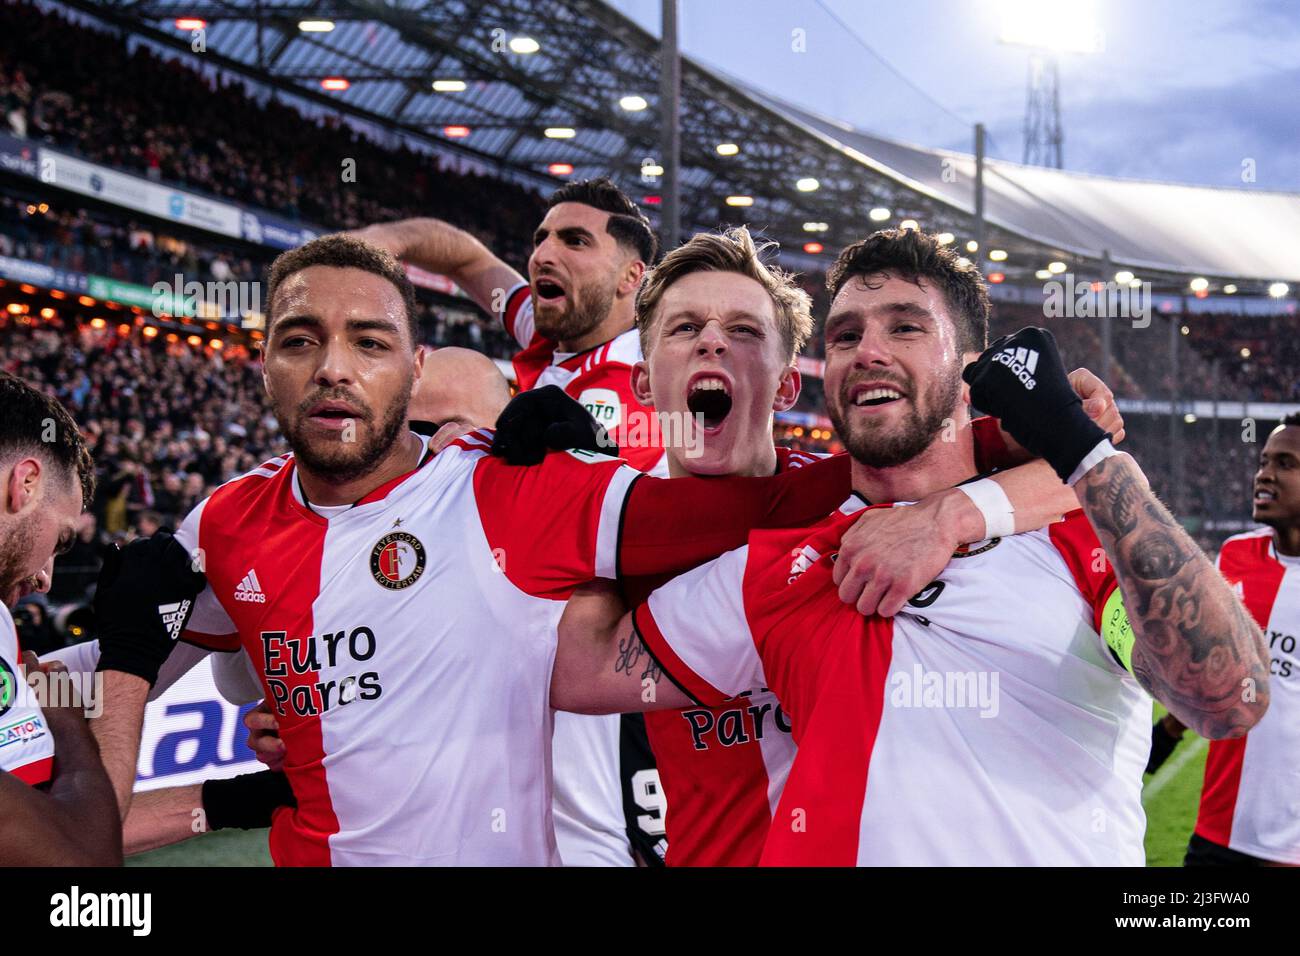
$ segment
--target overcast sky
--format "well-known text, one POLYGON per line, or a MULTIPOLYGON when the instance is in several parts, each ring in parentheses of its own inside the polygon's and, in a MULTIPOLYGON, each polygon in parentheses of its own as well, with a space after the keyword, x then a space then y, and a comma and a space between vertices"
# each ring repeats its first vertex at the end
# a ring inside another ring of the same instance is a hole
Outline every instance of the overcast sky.
MULTIPOLYGON (((1300 190, 1300 0, 1097 0, 1097 22, 1105 38, 1105 52, 1090 56, 1063 54, 1060 61, 1065 167, 1103 175, 1242 187, 1243 160, 1253 159, 1256 179, 1248 188, 1300 190)), ((875 133, 923 145, 971 150, 972 123, 983 120, 991 133, 991 155, 1020 162, 1028 51, 999 43, 999 0, 681 0, 680 42, 686 54, 794 102, 875 133), (802 29, 807 52, 791 50, 795 29, 802 29), (862 42, 836 22, 837 15, 862 42)), ((656 35, 659 31, 660 0, 606 0, 656 35)))

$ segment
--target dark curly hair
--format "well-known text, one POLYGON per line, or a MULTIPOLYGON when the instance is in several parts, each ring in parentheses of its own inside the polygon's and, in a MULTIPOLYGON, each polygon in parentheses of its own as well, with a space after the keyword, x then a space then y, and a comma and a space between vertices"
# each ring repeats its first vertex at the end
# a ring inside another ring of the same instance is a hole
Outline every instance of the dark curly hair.
POLYGON ((939 243, 934 236, 915 230, 890 229, 878 231, 843 250, 828 273, 826 283, 832 298, 853 278, 862 278, 864 282, 873 276, 890 273, 919 286, 919 279, 924 278, 942 290, 948 303, 957 331, 959 346, 963 352, 982 352, 987 346, 990 303, 984 278, 972 263, 958 261, 961 257, 950 248, 939 243))

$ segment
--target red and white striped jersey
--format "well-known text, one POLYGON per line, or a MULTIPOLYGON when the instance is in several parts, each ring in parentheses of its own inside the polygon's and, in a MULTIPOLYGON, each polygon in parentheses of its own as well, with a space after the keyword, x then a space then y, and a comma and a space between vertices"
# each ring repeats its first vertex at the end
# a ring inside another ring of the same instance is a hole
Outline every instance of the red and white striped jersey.
POLYGON ((556 352, 556 343, 536 331, 531 293, 528 284, 520 284, 508 294, 501 321, 523 349, 511 359, 520 391, 548 385, 557 385, 586 408, 619 444, 621 456, 638 470, 661 477, 668 475, 659 429, 651 424, 652 408, 640 403, 633 394, 630 382, 631 367, 642 358, 639 336, 634 328, 600 345, 581 353, 556 352))
MULTIPOLYGON (((790 722, 774 692, 761 686, 719 706, 672 711, 651 711, 644 714, 647 733, 655 755, 664 794, 668 843, 667 866, 753 866, 759 862, 771 822, 796 753, 790 722)), ((977 469, 982 472, 1002 466, 1007 452, 994 418, 982 417, 972 422, 977 469)), ((777 473, 803 466, 825 456, 777 446, 777 473)))
MULTIPOLYGON (((523 349, 512 360, 520 391, 555 384, 585 407, 620 445, 620 454, 636 469, 661 477, 667 477, 667 462, 658 430, 648 428, 653 410, 637 401, 630 387, 631 366, 641 358, 640 340, 634 328, 584 353, 557 353, 554 342, 536 331, 530 286, 525 282, 510 291, 501 317, 505 327, 523 349)), ((624 814, 620 778, 620 716, 557 713, 554 721, 555 831, 565 865, 633 865, 624 814)))
POLYGON ((185 639, 223 650, 243 646, 260 675, 267 700, 276 710, 298 807, 278 810, 271 831, 271 854, 278 865, 545 865, 558 863, 552 821, 550 680, 563 601, 575 586, 594 577, 614 577, 620 511, 637 472, 618 460, 586 453, 553 454, 537 467, 515 468, 487 454, 491 436, 478 431, 462 438, 415 469, 326 518, 304 503, 292 456, 279 457, 221 487, 190 514, 177 536, 187 548, 201 548, 209 586, 197 601, 185 639))
MULTIPOLYGON (((777 694, 798 748, 759 862, 768 865, 1139 865, 1144 861, 1141 779, 1149 747, 1150 699, 1100 637, 1103 621, 1122 613, 1114 576, 1082 511, 1049 528, 961 549, 941 575, 894 618, 865 617, 839 599, 831 574, 840 538, 863 505, 856 497, 820 529, 753 533, 748 544, 667 583, 633 612, 637 631, 670 677, 703 706, 717 707, 750 687, 768 687, 777 694)), ((750 732, 750 724, 733 720, 731 735, 750 732)), ((734 701, 728 707, 748 711, 750 703, 734 701)))
POLYGON ((1203 789, 1195 832, 1210 842, 1262 859, 1300 865, 1300 648, 1300 557, 1278 554, 1271 529, 1265 528, 1228 538, 1220 551, 1216 564, 1262 628, 1270 659, 1270 702, 1268 712, 1245 737, 1210 742, 1206 763, 1203 789))
MULTIPOLYGON (((758 863, 775 807, 796 752, 789 723, 772 690, 757 688, 719 706, 645 712, 646 732, 655 757, 662 791, 668 847, 665 863, 671 866, 752 866, 758 863)), ((777 474, 812 462, 821 456, 777 446, 777 474)))
POLYGON ((21 665, 21 653, 13 620, 7 607, 0 603, 0 771, 10 772, 29 785, 38 785, 49 781, 52 774, 55 745, 44 715, 25 682, 21 665))

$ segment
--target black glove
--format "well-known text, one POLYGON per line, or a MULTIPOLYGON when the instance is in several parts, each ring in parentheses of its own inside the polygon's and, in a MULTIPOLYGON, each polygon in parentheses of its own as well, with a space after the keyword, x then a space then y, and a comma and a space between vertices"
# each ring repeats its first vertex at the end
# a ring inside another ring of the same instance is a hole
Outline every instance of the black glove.
POLYGON ((282 806, 297 807, 296 799, 285 774, 281 772, 266 770, 224 779, 206 780, 201 787, 202 804, 209 831, 233 828, 246 830, 270 827, 274 811, 282 806))
POLYGON ((995 417, 1017 442, 1031 453, 1048 461, 1063 481, 1067 481, 1081 462, 1098 443, 1109 436, 1087 416, 1082 407, 1082 401, 1070 385, 1052 334, 1045 329, 1029 327, 997 340, 973 363, 964 369, 963 378, 970 386, 972 404, 978 409, 995 417))
POLYGON ((511 465, 534 465, 540 463, 549 450, 580 449, 619 457, 618 445, 592 417, 586 409, 557 386, 549 385, 520 393, 510 401, 498 418, 491 454, 505 458, 511 465))
POLYGON ((1181 734, 1176 737, 1171 734, 1166 727, 1163 719, 1156 721, 1152 728, 1152 742, 1149 760, 1144 773, 1149 774, 1155 773, 1171 754, 1181 739, 1181 734))
POLYGON ((99 671, 114 670, 134 674, 154 685, 159 671, 185 627, 197 596, 207 584, 203 574, 191 568, 191 556, 167 529, 160 529, 148 538, 137 538, 124 547, 110 549, 100 572, 93 603, 100 646, 99 671))

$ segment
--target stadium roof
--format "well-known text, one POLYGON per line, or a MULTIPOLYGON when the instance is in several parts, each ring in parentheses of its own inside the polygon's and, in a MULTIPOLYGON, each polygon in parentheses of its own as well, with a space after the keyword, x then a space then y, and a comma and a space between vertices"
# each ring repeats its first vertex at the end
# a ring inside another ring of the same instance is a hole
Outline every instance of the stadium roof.
MULTIPOLYGON (((550 163, 570 163, 575 177, 609 173, 638 199, 655 196, 658 180, 641 175, 645 162, 658 157, 658 39, 599 0, 155 0, 64 0, 69 5, 178 51, 191 52, 192 33, 175 23, 184 16, 206 21, 203 61, 282 89, 322 107, 383 126, 530 178, 551 180, 550 163), (299 20, 330 21, 329 32, 304 32, 299 20), (326 91, 321 82, 329 76, 348 80, 347 89, 326 91), (647 108, 631 111, 620 104, 628 95, 642 98, 647 108), (464 82, 464 89, 434 91, 434 80, 464 82), (536 52, 516 52, 510 42, 535 40, 536 52), (448 137, 451 126, 469 127, 467 137, 448 137), (546 135, 553 128, 573 130, 567 139, 546 135)), ((684 59, 682 71, 682 224, 688 230, 746 221, 792 248, 814 239, 833 249, 881 225, 916 219, 927 231, 952 232, 959 243, 973 237, 973 158, 968 154, 922 149, 868 135, 759 92, 684 59), (752 197, 750 207, 728 206, 728 196, 752 197), (817 189, 801 192, 796 182, 815 177, 817 189), (717 152, 724 142, 740 147, 734 156, 717 152), (819 223, 828 228, 813 234, 804 225, 819 223), (889 210, 881 220, 871 219, 871 210, 889 210)), ((1193 273, 1224 280, 1300 280, 1300 195, 1120 181, 991 160, 986 167, 986 251, 1001 248, 1008 256, 996 266, 1010 277, 1030 277, 1053 259, 1067 260, 1078 273, 1102 277, 1107 252, 1114 267, 1132 267, 1167 291, 1182 291, 1193 273)))
MULTIPOLYGON (((1269 280, 1300 280, 1300 193, 1220 188, 1110 178, 988 159, 985 169, 986 221, 1020 237, 1087 258, 1108 254, 1115 263, 1167 272, 1269 280)), ((973 155, 917 147, 869 135, 838 121, 819 116, 751 89, 750 94, 825 138, 835 148, 856 150, 898 181, 961 208, 970 208, 975 163, 973 155)))

